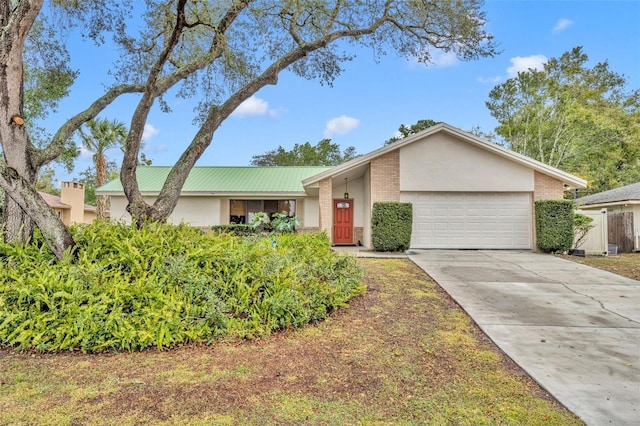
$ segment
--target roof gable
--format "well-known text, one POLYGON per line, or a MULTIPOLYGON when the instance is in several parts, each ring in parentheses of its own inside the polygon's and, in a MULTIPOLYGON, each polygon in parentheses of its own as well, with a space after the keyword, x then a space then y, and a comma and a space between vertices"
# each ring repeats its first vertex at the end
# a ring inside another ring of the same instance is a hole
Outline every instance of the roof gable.
MULTIPOLYGON (((304 179, 327 170, 330 167, 304 166, 278 167, 205 167, 195 166, 191 171, 182 189, 182 193, 304 193, 304 188, 301 183, 304 179)), ((159 193, 171 169, 171 166, 139 166, 136 173, 141 193, 159 193)), ((123 189, 120 180, 116 179, 97 189, 96 193, 107 194, 122 193, 123 189)))
POLYGON ((571 186, 583 188, 586 187, 586 181, 580 178, 548 165, 479 138, 469 133, 444 123, 440 123, 423 131, 373 151, 343 164, 335 167, 304 180, 302 184, 306 187, 314 184, 322 180, 360 166, 369 162, 374 158, 381 156, 387 153, 426 138, 439 132, 443 132, 453 136, 460 140, 517 163, 559 180, 571 186))

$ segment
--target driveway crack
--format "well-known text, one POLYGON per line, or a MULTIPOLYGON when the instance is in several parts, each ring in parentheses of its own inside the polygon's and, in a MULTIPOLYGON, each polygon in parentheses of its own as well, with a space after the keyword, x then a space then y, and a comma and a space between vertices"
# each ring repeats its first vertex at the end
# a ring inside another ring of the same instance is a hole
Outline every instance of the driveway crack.
MULTIPOLYGON (((640 324, 640 322, 612 310, 606 307, 604 303, 600 300, 594 297, 584 293, 578 291, 570 287, 566 283, 559 281, 554 281, 569 291, 577 295, 588 298, 595 302, 605 311, 620 318, 627 320, 635 324, 640 324)), ((530 273, 541 278, 545 281, 549 280, 536 272, 525 267, 515 262, 509 261, 507 260, 497 259, 506 262, 530 273)))
POLYGON ((607 308, 602 301, 592 296, 580 292, 571 288, 565 283, 561 283, 562 286, 573 293, 581 296, 586 297, 599 304, 599 305, 603 310, 621 318, 625 319, 636 324, 640 324, 640 322, 633 320, 633 319, 607 308))

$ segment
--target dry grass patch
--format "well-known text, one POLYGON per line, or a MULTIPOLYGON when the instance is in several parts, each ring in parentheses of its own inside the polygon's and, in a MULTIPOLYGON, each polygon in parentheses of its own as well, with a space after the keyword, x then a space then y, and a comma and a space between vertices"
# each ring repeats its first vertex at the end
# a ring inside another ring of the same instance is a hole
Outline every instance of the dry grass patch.
POLYGON ((496 424, 561 425, 582 424, 580 420, 560 406, 494 347, 457 305, 427 275, 407 260, 361 259, 367 270, 366 283, 369 291, 323 322, 300 329, 276 333, 263 340, 225 342, 212 347, 191 345, 167 351, 87 355, 72 353, 36 354, 0 350, 0 424, 96 424, 287 425, 310 424, 338 425, 421 424, 496 424))
POLYGON ((564 258, 579 263, 605 270, 623 276, 637 280, 640 280, 640 253, 625 253, 611 256, 587 256, 583 258, 574 256, 561 256, 564 258))

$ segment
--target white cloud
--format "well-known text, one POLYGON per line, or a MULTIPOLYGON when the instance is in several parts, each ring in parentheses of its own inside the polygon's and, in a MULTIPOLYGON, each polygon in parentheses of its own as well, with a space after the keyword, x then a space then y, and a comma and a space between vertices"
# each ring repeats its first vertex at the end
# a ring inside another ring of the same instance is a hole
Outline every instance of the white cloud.
POLYGON ((417 67, 438 67, 442 68, 452 66, 458 63, 458 59, 455 52, 451 51, 449 52, 445 52, 439 49, 434 49, 429 52, 430 56, 428 64, 422 63, 418 61, 417 57, 413 57, 409 59, 409 64, 412 68, 417 67))
POLYGON ((547 58, 543 55, 531 55, 533 56, 523 57, 518 56, 510 59, 512 65, 506 69, 509 77, 517 77, 518 72, 525 72, 531 69, 538 70, 542 70, 544 65, 547 61, 547 58))
POLYGON ((255 96, 251 96, 237 107, 231 115, 238 117, 253 116, 264 115, 269 112, 268 104, 266 101, 255 96))
POLYGON ((488 84, 496 84, 501 82, 502 80, 502 76, 496 76, 494 77, 479 77, 478 76, 477 81, 484 84, 490 83, 488 84))
POLYGON ((89 150, 83 145, 79 147, 79 154, 82 159, 86 159, 91 158, 94 154, 93 152, 89 150))
POLYGON ((446 67, 454 65, 458 62, 458 59, 455 52, 452 51, 448 52, 444 52, 440 50, 436 50, 431 57, 431 61, 435 67, 446 67))
POLYGON ((276 119, 286 112, 286 111, 284 108, 280 107, 281 108, 273 109, 269 109, 267 113, 268 117, 274 119, 276 119))
POLYGON ((572 25, 573 25, 574 21, 571 20, 566 18, 561 18, 563 19, 559 19, 552 31, 555 33, 561 32, 566 29, 572 25))
POLYGON ((358 119, 344 115, 332 119, 327 122, 326 127, 324 133, 324 138, 330 138, 334 135, 340 135, 345 134, 358 127, 360 123, 358 119))
POLYGON ((148 124, 145 124, 142 137, 142 141, 145 142, 152 138, 153 137, 159 134, 159 130, 152 125, 147 123, 148 124))

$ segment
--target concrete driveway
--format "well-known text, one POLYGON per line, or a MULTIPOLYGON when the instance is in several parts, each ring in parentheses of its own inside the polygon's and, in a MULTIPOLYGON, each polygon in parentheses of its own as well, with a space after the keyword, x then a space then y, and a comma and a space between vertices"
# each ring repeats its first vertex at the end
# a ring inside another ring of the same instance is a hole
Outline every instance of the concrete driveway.
POLYGON ((564 405, 590 425, 640 425, 640 282, 548 255, 514 251, 488 251, 412 250, 409 254, 410 259, 428 273, 461 305, 488 336, 532 377, 564 405))

